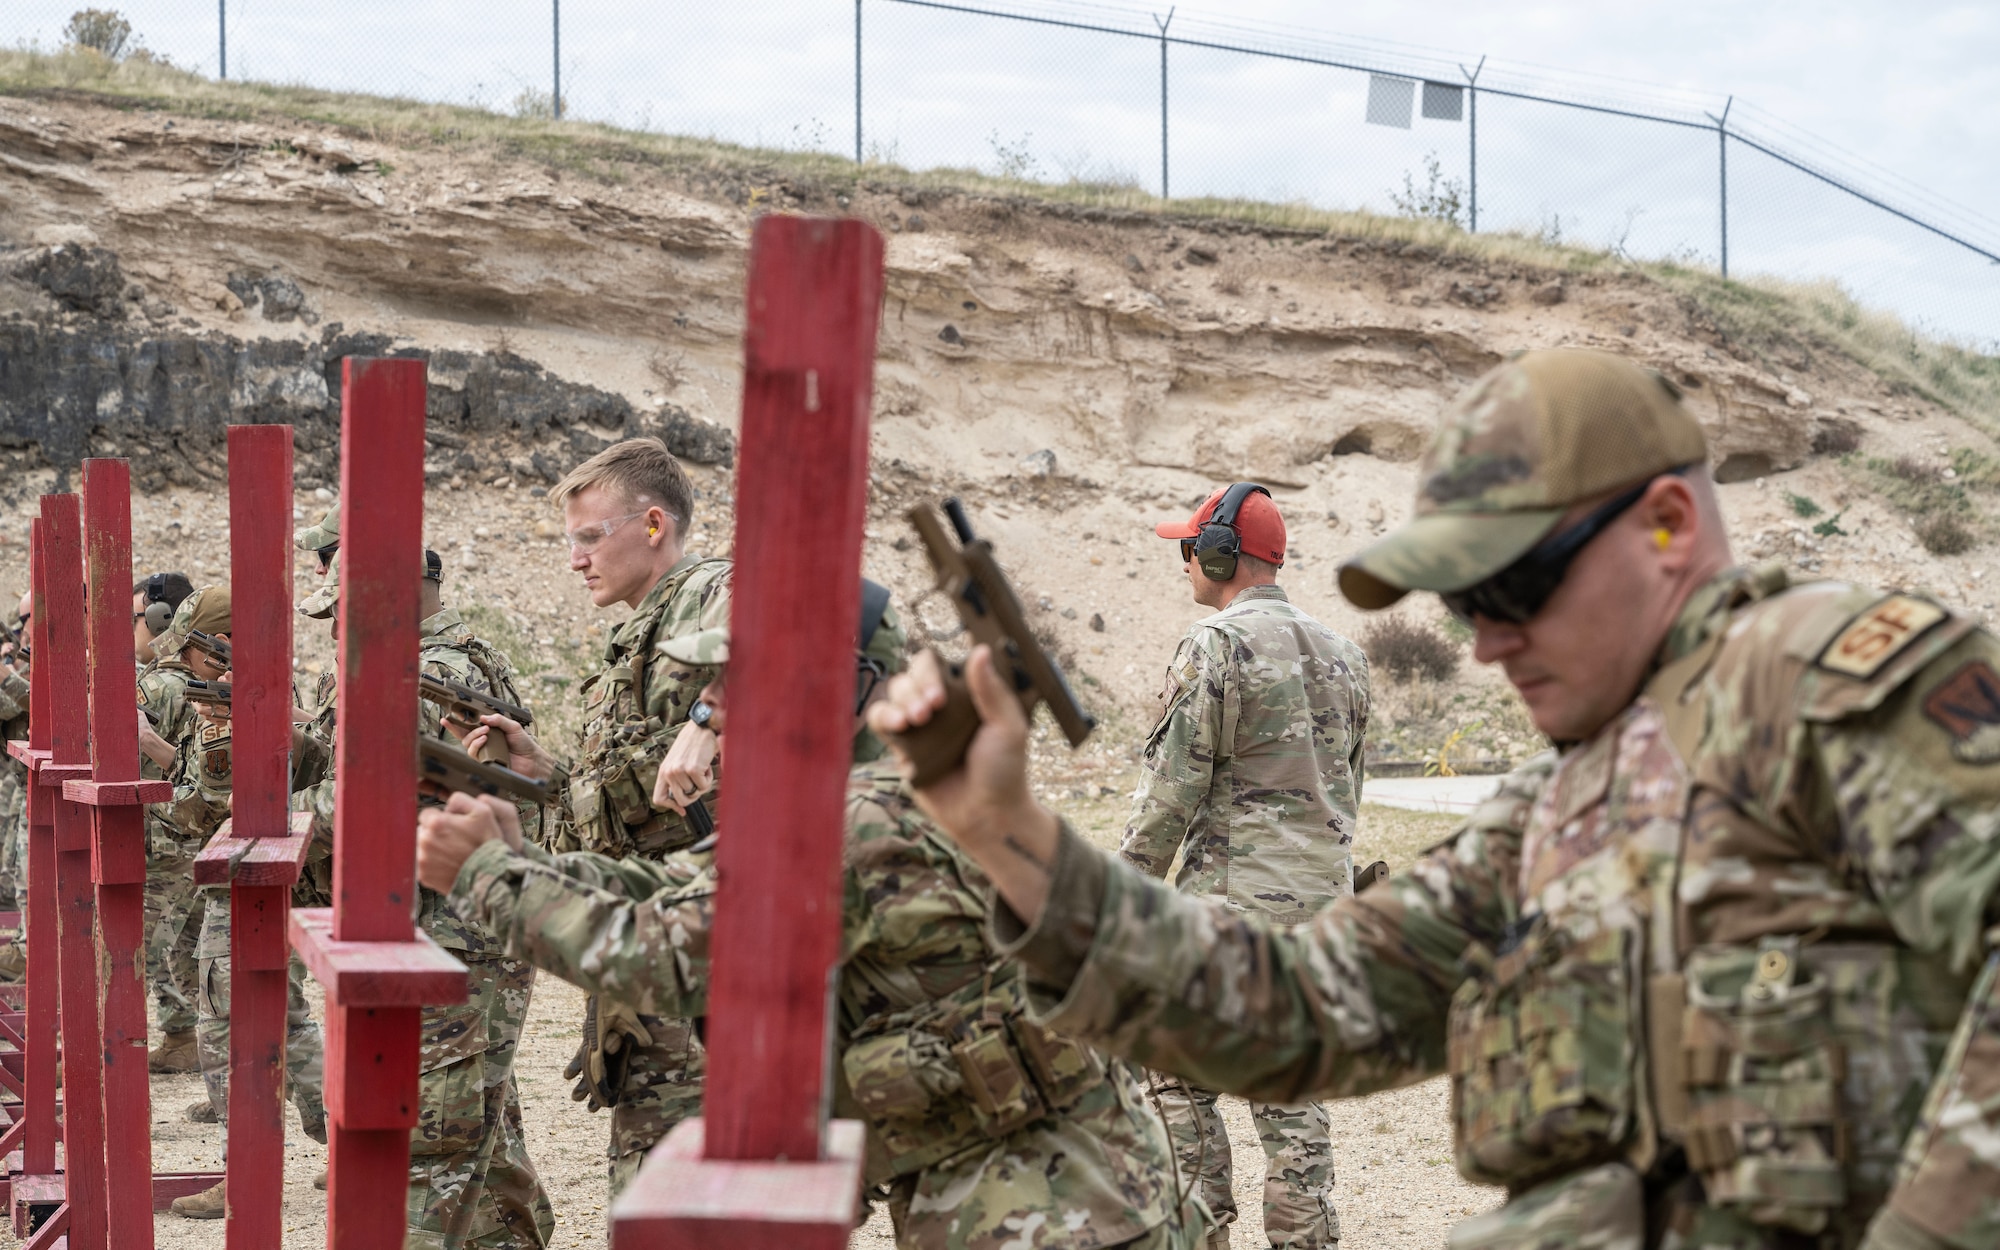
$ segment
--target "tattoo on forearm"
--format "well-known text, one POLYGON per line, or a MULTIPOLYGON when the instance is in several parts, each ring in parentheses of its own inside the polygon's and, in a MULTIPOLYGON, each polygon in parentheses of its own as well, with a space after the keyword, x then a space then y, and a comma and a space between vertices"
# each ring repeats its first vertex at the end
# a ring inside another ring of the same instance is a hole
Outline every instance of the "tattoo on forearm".
POLYGON ((1011 833, 1005 836, 1004 843, 1013 853, 1033 866, 1045 876, 1051 875, 1052 868, 1050 864, 1031 850, 1011 833))

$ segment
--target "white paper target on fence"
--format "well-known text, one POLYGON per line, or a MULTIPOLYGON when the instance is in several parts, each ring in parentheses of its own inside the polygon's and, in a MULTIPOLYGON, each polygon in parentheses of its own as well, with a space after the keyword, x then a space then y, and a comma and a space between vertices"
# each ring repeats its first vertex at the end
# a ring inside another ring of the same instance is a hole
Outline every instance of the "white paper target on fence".
POLYGON ((1464 88, 1457 84, 1423 81, 1421 114, 1425 119, 1459 121, 1463 118, 1464 88))
POLYGON ((1416 80, 1371 74, 1365 118, 1367 123, 1405 129, 1412 129, 1416 80))

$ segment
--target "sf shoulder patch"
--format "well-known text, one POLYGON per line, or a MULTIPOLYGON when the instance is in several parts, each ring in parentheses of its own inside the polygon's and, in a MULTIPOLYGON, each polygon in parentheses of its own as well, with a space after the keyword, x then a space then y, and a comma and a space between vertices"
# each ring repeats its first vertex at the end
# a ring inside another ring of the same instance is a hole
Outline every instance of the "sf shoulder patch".
POLYGON ((1869 679, 1908 645, 1950 616, 1944 608, 1927 600, 1897 593, 1882 599, 1861 613, 1829 642, 1816 661, 1821 668, 1858 679, 1869 679))
POLYGON ((1930 693, 1922 705, 1925 716, 1945 730, 1951 739, 1953 757, 1966 764, 1983 765, 2000 762, 2000 674, 1985 659, 1965 663, 1930 693))

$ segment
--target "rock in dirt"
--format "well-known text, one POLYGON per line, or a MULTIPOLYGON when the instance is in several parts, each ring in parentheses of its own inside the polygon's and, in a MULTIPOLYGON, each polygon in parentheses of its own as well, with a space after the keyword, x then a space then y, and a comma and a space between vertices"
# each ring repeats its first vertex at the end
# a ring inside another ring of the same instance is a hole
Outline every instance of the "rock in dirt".
POLYGON ((1531 303, 1542 306, 1552 306, 1562 303, 1566 297, 1566 290, 1563 282, 1559 278, 1539 286, 1531 292, 1529 298, 1531 303))
POLYGON ((0 274, 44 290, 66 310, 90 313, 110 320, 123 316, 126 279, 115 253, 107 249, 69 243, 55 247, 27 249, 12 254, 0 253, 0 274))
POLYGON ((1054 476, 1057 470, 1057 462, 1056 453, 1051 449, 1045 448, 1032 453, 1020 460, 1019 467, 1022 473, 1030 478, 1045 479, 1054 476))

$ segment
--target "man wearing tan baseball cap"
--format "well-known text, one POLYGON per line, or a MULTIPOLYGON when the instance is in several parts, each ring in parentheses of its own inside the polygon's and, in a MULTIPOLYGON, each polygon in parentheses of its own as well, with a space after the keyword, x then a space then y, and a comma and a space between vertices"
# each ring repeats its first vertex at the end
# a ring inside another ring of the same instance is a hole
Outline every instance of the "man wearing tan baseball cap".
MULTIPOLYGON (((1508 1202, 1455 1228, 1455 1248, 1858 1245, 1863 1250, 1940 1250, 1991 1245, 2000 1212, 1993 1092, 2000 1082, 2000 851, 2000 640, 1931 598, 1733 567, 1700 430, 1664 379, 1608 353, 1552 349, 1503 362, 1451 406, 1422 465, 1415 518, 1343 568, 1342 589, 1369 608, 1427 589, 1473 625, 1478 659, 1502 666, 1540 728, 1560 745, 1512 774, 1452 839, 1374 887, 1291 928, 1150 882, 1093 848, 1032 796, 1023 712, 981 648, 965 669, 983 723, 960 770, 917 792, 918 803, 987 871, 999 896, 992 928, 1027 969, 1043 1025, 1101 1050, 1246 1097, 1346 1097, 1448 1076, 1457 1167, 1470 1182, 1506 1187, 1508 1202)), ((934 662, 922 656, 870 714, 885 739, 927 720, 944 701, 934 662)))

